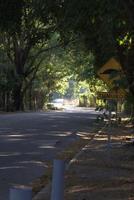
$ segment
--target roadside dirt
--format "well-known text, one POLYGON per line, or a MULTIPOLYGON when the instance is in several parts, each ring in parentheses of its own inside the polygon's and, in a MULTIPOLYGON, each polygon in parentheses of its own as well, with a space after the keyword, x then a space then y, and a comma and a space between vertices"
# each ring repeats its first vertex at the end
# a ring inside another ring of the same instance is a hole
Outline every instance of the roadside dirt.
POLYGON ((101 132, 101 131, 96 135, 92 141, 90 141, 81 154, 72 164, 70 170, 66 173, 65 188, 65 200, 93 200, 91 199, 99 200, 134 200, 134 155, 134 144, 131 139, 134 138, 134 131, 130 126, 126 127, 107 128, 101 132), (111 134, 111 142, 109 146, 108 139, 108 134, 111 134))

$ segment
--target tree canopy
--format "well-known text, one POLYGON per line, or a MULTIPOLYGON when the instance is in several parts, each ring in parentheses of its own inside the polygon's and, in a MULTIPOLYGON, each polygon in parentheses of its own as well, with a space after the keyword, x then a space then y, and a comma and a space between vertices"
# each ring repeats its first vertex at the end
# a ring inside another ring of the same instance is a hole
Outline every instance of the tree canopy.
POLYGON ((91 1, 85 0, 84 2, 80 0, 78 4, 76 0, 69 0, 71 1, 66 0, 64 3, 64 20, 63 25, 65 30, 69 33, 73 31, 78 36, 84 41, 86 46, 89 51, 93 52, 95 58, 96 68, 100 68, 106 61, 112 57, 117 58, 120 62, 123 68, 127 78, 129 86, 130 91, 134 96, 134 69, 133 71, 134 58, 133 53, 134 55, 134 22, 133 24, 134 16, 134 2, 130 0, 129 1, 119 0, 110 1, 106 0, 99 1, 97 0, 89 0, 91 1))
MULTIPOLYGON (((126 1, 124 0, 112 0, 114 1, 104 0, 100 1, 96 0, 72 0, 24 0, 20 2, 15 0, 11 1, 7 0, 1 0, 0 5, 0 32, 1 36, 0 45, 1 51, 5 56, 9 66, 14 66, 11 71, 14 77, 15 83, 12 89, 12 93, 14 104, 17 110, 23 108, 23 95, 30 86, 40 68, 41 64, 45 62, 46 56, 44 52, 49 52, 60 46, 64 49, 69 45, 70 50, 68 53, 69 58, 74 59, 71 63, 73 71, 77 74, 77 78, 89 81, 92 76, 96 77, 95 72, 112 57, 115 57, 121 64, 127 79, 129 92, 134 96, 134 72, 133 68, 134 60, 134 11, 134 2, 131 0, 126 1)), ((67 61, 66 66, 70 63, 67 61)))

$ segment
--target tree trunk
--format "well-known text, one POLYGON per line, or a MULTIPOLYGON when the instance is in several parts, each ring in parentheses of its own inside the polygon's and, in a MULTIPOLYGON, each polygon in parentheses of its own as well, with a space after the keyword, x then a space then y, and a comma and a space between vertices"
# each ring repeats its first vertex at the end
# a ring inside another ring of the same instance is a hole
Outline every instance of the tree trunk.
POLYGON ((24 50, 20 48, 22 47, 19 47, 17 42, 16 39, 14 42, 15 54, 14 62, 15 64, 16 80, 14 81, 16 81, 13 92, 14 107, 15 111, 25 110, 24 109, 24 104, 23 99, 24 101, 24 95, 22 90, 24 79, 24 67, 26 60, 24 58, 25 51, 22 51, 24 50))
POLYGON ((6 111, 9 112, 10 110, 10 95, 9 91, 7 91, 6 96, 6 111))
POLYGON ((33 109, 32 102, 32 83, 29 87, 29 109, 32 110, 33 109))
POLYGON ((6 91, 3 91, 2 94, 2 110, 5 111, 6 111, 6 91))
POLYGON ((15 112, 16 111, 24 110, 24 105, 23 98, 24 96, 22 90, 22 84, 20 83, 18 84, 16 84, 16 85, 13 92, 14 107, 15 112))

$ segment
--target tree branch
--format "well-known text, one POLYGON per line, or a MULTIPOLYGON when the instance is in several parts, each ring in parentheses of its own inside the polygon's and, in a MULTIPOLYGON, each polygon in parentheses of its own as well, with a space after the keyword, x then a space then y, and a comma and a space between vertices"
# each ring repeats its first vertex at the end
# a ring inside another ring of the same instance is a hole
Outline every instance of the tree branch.
MULTIPOLYGON (((47 52, 51 50, 62 46, 61 44, 57 44, 57 45, 47 48, 42 49, 40 50, 34 55, 32 60, 31 61, 30 65, 29 66, 33 66, 35 62, 36 59, 43 53, 47 52)), ((30 67, 25 71, 25 75, 28 75, 34 70, 30 67)))
POLYGON ((31 73, 33 72, 33 74, 31 78, 27 83, 23 90, 24 95, 26 91, 29 87, 29 86, 35 78, 36 76, 37 71, 38 72, 40 66, 44 59, 43 57, 36 66, 37 67, 34 67, 31 73))

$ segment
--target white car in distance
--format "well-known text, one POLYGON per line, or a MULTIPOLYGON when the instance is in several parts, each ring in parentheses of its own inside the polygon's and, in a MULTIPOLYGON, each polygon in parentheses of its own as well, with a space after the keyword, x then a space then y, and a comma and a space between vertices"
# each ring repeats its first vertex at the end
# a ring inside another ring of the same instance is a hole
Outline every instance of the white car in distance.
POLYGON ((51 100, 53 101, 49 103, 48 106, 51 110, 52 109, 59 110, 64 108, 64 99, 56 98, 58 99, 51 100))

